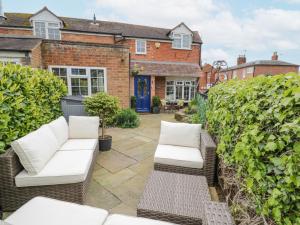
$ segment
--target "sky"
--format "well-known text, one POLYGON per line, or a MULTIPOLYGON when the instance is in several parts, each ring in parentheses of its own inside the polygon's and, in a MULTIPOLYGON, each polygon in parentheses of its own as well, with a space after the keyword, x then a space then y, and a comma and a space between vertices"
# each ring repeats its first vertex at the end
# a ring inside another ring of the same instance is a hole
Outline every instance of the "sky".
POLYGON ((202 63, 211 63, 216 60, 226 60, 229 66, 235 65, 237 56, 245 53, 248 61, 263 59, 270 59, 273 52, 277 51, 281 60, 293 63, 300 64, 300 0, 189 0, 25 0, 2 0, 3 6, 5 12, 26 12, 33 13, 46 6, 58 16, 74 17, 92 19, 94 12, 98 20, 106 20, 153 26, 168 28, 173 28, 181 22, 185 22, 191 29, 199 32, 203 41, 202 58, 202 63))

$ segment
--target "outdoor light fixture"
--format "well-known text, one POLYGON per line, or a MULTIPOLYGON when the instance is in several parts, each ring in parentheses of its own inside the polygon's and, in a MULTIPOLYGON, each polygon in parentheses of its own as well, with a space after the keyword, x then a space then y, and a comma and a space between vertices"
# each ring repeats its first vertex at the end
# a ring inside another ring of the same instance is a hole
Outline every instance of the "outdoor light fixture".
POLYGON ((156 48, 158 49, 160 46, 160 42, 156 42, 155 45, 156 48))

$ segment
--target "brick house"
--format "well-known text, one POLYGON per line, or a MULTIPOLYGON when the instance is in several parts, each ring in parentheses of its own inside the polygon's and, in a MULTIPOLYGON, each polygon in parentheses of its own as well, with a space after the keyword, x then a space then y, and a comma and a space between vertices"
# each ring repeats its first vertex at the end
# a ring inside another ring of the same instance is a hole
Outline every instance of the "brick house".
POLYGON ((183 23, 171 29, 160 28, 114 22, 82 19, 63 17, 59 17, 45 7, 35 14, 15 13, 4 13, 0 20, 0 61, 23 64, 38 68, 48 69, 64 80, 68 88, 68 95, 77 96, 87 96, 100 91, 105 91, 112 95, 119 97, 123 108, 130 106, 130 96, 135 95, 137 99, 137 109, 141 112, 150 112, 151 98, 157 94, 162 99, 173 101, 181 99, 189 101, 194 97, 200 75, 201 49, 202 42, 198 32, 192 31, 183 23))
POLYGON ((204 66, 200 76, 200 91, 204 91, 208 89, 216 80, 218 76, 220 80, 229 79, 248 79, 260 75, 272 75, 289 73, 290 72, 299 73, 299 65, 294 64, 283 61, 278 60, 278 56, 277 52, 274 52, 270 60, 258 60, 246 63, 246 55, 240 55, 237 59, 237 65, 221 70, 218 75, 217 70, 208 64, 204 66))

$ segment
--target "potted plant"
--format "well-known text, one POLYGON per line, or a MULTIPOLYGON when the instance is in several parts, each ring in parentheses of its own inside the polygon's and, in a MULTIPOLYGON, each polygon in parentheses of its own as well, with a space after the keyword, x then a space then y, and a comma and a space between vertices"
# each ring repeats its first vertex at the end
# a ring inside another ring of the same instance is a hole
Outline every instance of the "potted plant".
POLYGON ((100 92, 90 97, 85 98, 84 103, 85 108, 88 114, 92 116, 99 116, 99 117, 101 121, 101 125, 102 129, 101 136, 99 136, 99 150, 102 151, 107 151, 111 149, 112 140, 112 136, 108 135, 105 135, 105 126, 107 122, 111 121, 111 118, 115 116, 118 113, 119 109, 119 101, 117 97, 111 96, 106 93, 100 92))
POLYGON ((160 113, 160 109, 161 101, 159 96, 154 96, 152 99, 152 111, 155 115, 156 114, 160 113))

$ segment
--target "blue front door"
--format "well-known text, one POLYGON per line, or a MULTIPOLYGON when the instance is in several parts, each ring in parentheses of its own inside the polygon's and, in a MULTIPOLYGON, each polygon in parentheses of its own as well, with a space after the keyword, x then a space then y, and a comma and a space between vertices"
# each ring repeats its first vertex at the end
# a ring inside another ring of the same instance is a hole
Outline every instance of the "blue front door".
POLYGON ((150 112, 150 76, 146 76, 138 75, 134 77, 134 90, 136 98, 136 108, 137 112, 150 112))

